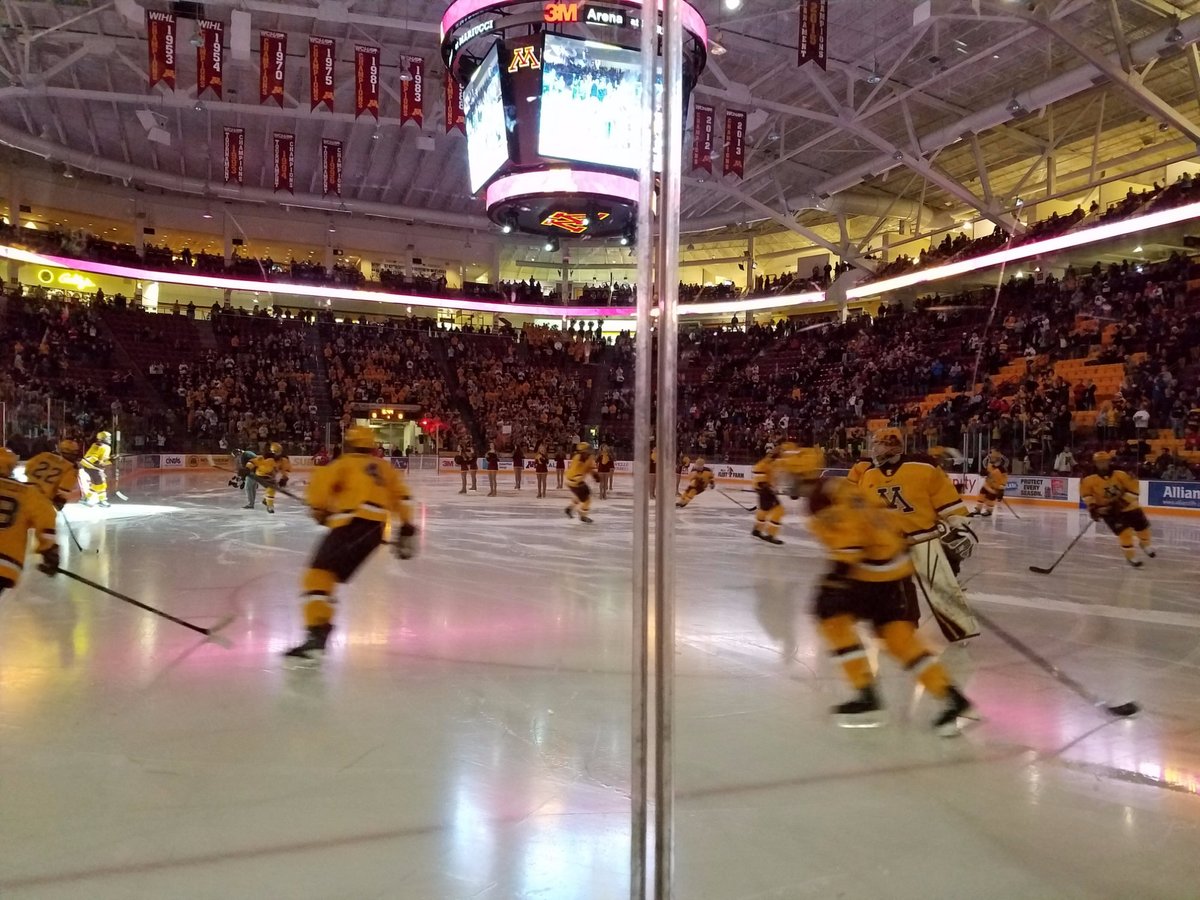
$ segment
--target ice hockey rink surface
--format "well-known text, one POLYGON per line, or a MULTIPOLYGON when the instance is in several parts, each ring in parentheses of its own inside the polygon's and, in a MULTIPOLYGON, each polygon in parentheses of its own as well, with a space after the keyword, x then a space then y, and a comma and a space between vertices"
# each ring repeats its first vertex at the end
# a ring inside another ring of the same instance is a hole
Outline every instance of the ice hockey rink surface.
MULTIPOLYGON (((0 898, 360 898, 605 900, 628 897, 631 651, 631 501, 625 481, 588 526, 564 517, 565 491, 537 500, 531 478, 519 494, 506 482, 498 498, 457 494, 458 478, 417 477, 421 555, 405 563, 379 551, 344 593, 330 656, 319 671, 286 670, 278 655, 300 637, 298 577, 321 530, 295 502, 281 497, 277 516, 242 510, 243 497, 216 474, 149 475, 123 485, 131 500, 106 511, 68 508, 83 554, 62 534, 65 567, 206 627, 233 613, 230 649, 61 577, 51 581, 30 568, 22 586, 0 598, 0 898)), ((977 608, 1109 702, 1138 701, 1144 712, 1130 721, 1106 717, 988 633, 944 656, 984 719, 958 739, 939 739, 927 729, 935 707, 888 658, 879 659, 887 725, 873 730, 836 728, 826 710, 849 693, 822 650, 807 610, 821 558, 790 503, 780 548, 750 539, 751 516, 712 491, 679 513, 676 764, 676 896, 685 900, 782 900, 788 898, 1197 898, 1200 887, 1200 519, 1153 518, 1160 555, 1139 572, 1125 566, 1113 536, 1092 530, 1052 576, 1030 574, 1029 564, 1048 565, 1084 523, 1083 514, 1023 507, 977 524, 983 542, 963 574, 977 608)))

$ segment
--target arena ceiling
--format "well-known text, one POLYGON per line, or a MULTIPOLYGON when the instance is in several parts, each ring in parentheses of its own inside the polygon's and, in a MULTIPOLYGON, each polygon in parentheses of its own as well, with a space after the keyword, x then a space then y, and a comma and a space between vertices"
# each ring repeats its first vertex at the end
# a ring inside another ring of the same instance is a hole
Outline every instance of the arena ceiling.
MULTIPOLYGON (((685 230, 754 228, 807 239, 854 258, 887 221, 906 220, 925 229, 980 216, 1007 224, 1016 198, 1073 197, 1100 179, 1138 173, 1197 156, 1200 122, 1200 0, 830 0, 829 69, 796 65, 797 10, 795 0, 751 0, 732 12, 719 0, 697 0, 718 45, 697 91, 721 113, 725 106, 750 110, 746 179, 687 176, 683 197, 685 230)), ((442 127, 438 26, 444 3, 341 0, 301 3, 272 0, 220 0, 199 5, 203 15, 227 22, 234 7, 251 13, 253 28, 288 32, 290 53, 284 109, 258 102, 258 63, 226 60, 224 99, 198 102, 184 62, 177 91, 147 90, 144 8, 135 0, 68 2, 0 0, 0 142, 74 168, 185 193, 237 198, 238 191, 221 185, 222 126, 235 125, 247 131, 247 173, 241 199, 281 203, 282 195, 271 196, 271 132, 296 132, 296 195, 289 204, 483 228, 482 205, 467 189, 465 140, 442 127), (305 50, 310 33, 337 39, 341 73, 335 113, 308 110, 305 50), (382 122, 352 116, 350 62, 355 41, 383 46, 382 122), (398 61, 401 54, 422 55, 431 82, 424 130, 398 124, 398 61), (323 137, 344 141, 346 185, 342 198, 321 199, 318 146, 323 137), (148 109, 164 118, 170 143, 153 142, 137 113, 148 109)), ((180 53, 191 53, 195 22, 179 19, 180 53)))

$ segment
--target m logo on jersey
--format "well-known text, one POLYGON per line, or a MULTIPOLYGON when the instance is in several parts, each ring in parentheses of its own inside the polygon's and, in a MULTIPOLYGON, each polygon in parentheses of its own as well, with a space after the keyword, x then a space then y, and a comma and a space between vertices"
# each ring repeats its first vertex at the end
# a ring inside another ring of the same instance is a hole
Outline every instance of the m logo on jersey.
POLYGON ((507 70, 510 73, 515 73, 521 69, 540 69, 540 63, 538 59, 533 46, 519 46, 513 49, 513 55, 509 66, 507 70))
POLYGON ((881 487, 876 490, 880 496, 885 502, 889 508, 905 513, 914 512, 914 507, 906 501, 902 494, 899 486, 894 486, 890 487, 881 487))
MULTIPOLYGON (((554 211, 541 221, 541 225, 548 227, 556 227, 573 234, 581 234, 589 228, 588 215, 584 213, 576 213, 561 211, 554 211)), ((601 212, 596 215, 596 220, 601 221, 609 217, 608 212, 601 212)))

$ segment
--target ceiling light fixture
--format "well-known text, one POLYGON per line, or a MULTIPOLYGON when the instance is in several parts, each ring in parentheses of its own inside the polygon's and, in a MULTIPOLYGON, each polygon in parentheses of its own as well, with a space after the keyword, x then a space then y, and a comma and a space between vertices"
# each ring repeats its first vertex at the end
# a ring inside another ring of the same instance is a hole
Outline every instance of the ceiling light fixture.
POLYGON ((868 84, 873 85, 879 84, 883 80, 883 76, 880 72, 878 66, 877 59, 873 59, 872 68, 866 80, 868 84))
POLYGON ((1171 28, 1166 35, 1165 40, 1168 43, 1179 43, 1184 40, 1184 36, 1179 26, 1179 21, 1176 17, 1171 28))
POLYGON ((551 236, 547 237, 543 245, 543 249, 547 252, 557 252, 560 248, 560 241, 555 237, 551 236))
POLYGON ((1026 112, 1025 108, 1014 93, 1006 108, 1009 113, 1015 116, 1026 112))
POLYGON ((735 11, 740 8, 742 4, 742 0, 723 0, 723 4, 726 10, 735 11))

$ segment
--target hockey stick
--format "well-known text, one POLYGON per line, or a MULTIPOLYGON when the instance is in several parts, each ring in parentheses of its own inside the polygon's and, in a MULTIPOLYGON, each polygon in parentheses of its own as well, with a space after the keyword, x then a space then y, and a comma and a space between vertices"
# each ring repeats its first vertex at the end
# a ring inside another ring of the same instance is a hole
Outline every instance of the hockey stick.
MULTIPOLYGON (((303 503, 307 502, 304 498, 275 483, 268 479, 253 473, 247 473, 246 477, 253 478, 255 482, 264 487, 273 487, 280 493, 288 497, 303 503)), ((232 470, 213 462, 213 467, 221 471, 238 474, 232 470)))
POLYGON ((978 620, 1013 649, 1050 675, 1070 690, 1094 706, 1103 709, 1112 716, 1119 718, 1126 718, 1137 714, 1140 710, 1139 704, 1133 701, 1112 705, 1093 694, 1077 681, 1031 649, 1018 639, 1001 628, 992 620, 977 611, 975 613, 978 620))
POLYGON ((717 492, 724 496, 737 506, 745 511, 753 511, 757 508, 753 506, 746 506, 740 503, 737 499, 733 498, 730 494, 719 488, 716 488, 717 492))
MULTIPOLYGON (((64 510, 59 510, 60 514, 66 526, 67 531, 76 549, 81 553, 89 552, 82 547, 75 533, 70 520, 64 510)), ((95 552, 99 552, 98 548, 95 552)))
POLYGON ((57 572, 92 588, 115 598, 213 639, 223 646, 231 646, 226 639, 219 637, 218 633, 235 619, 233 614, 222 619, 215 625, 209 628, 199 626, 142 602, 75 573, 58 567, 57 572))
POLYGON ((1006 499, 1002 498, 1001 501, 1005 507, 1016 519, 1020 520, 1021 518, 1011 506, 1006 499))
POLYGON ((1037 574, 1048 575, 1058 566, 1076 544, 1087 532, 1091 527, 1094 521, 1089 519, 1085 526, 1053 563, 1048 567, 1029 566, 1029 570, 1037 574))

